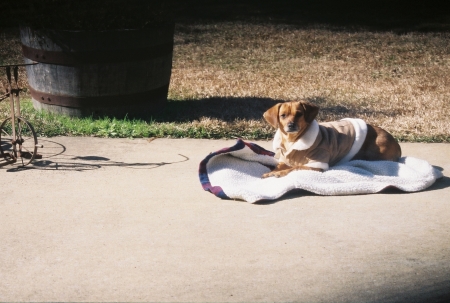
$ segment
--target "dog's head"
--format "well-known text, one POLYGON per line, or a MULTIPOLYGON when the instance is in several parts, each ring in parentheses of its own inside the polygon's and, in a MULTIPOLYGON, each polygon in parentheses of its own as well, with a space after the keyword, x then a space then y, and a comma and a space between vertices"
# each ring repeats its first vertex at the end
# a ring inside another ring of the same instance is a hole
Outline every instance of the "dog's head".
POLYGON ((274 127, 279 128, 284 133, 290 136, 295 136, 303 133, 316 117, 320 108, 311 103, 304 101, 293 101, 291 102, 279 103, 268 110, 263 115, 266 121, 274 127))

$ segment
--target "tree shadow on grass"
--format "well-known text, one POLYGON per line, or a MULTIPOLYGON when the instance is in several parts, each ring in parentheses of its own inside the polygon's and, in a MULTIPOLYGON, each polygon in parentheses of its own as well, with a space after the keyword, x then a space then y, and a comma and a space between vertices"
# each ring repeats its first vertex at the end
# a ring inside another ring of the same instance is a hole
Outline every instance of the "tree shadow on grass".
MULTIPOLYGON (((251 22, 293 25, 299 27, 325 25, 338 30, 365 29, 377 31, 393 31, 399 33, 405 33, 411 31, 436 32, 444 32, 450 29, 450 16, 446 1, 439 0, 417 1, 397 0, 393 1, 387 0, 374 0, 370 1, 356 0, 342 0, 338 1, 332 0, 166 0, 164 6, 175 14, 175 22, 179 24, 188 24, 214 22, 251 22)), ((21 1, 11 0, 2 6, 4 1, 0 2, 0 6, 5 12, 0 20, 0 27, 7 27, 17 24, 26 5, 20 5, 21 1)))
MULTIPOLYGON (((227 122, 232 122, 236 120, 258 120, 263 119, 264 112, 278 103, 284 102, 287 100, 255 97, 214 97, 210 98, 189 100, 169 100, 164 110, 152 118, 158 122, 189 122, 206 118, 216 119, 227 122)), ((314 96, 309 98, 303 99, 320 107, 318 120, 323 121, 338 120, 345 117, 384 116, 395 116, 397 113, 390 111, 379 111, 368 108, 364 108, 351 104, 337 104, 337 102, 328 98, 314 96)))
POLYGON ((176 22, 183 24, 206 22, 228 21, 258 22, 280 24, 288 24, 298 27, 305 27, 321 25, 325 25, 337 30, 362 29, 380 31, 392 31, 400 34, 411 31, 434 32, 441 32, 450 30, 449 10, 444 8, 443 1, 436 0, 424 1, 412 1, 400 0, 396 1, 382 0, 371 1, 351 0, 334 1, 330 0, 203 0, 190 0, 177 3, 179 9, 176 22))
POLYGON ((169 100, 163 112, 153 118, 159 122, 186 122, 198 120, 204 117, 213 119, 217 119, 228 122, 232 122, 238 119, 257 120, 262 119, 263 113, 268 109, 278 103, 285 101, 268 98, 248 97, 214 97, 205 99, 185 100, 178 101, 174 100, 169 100))

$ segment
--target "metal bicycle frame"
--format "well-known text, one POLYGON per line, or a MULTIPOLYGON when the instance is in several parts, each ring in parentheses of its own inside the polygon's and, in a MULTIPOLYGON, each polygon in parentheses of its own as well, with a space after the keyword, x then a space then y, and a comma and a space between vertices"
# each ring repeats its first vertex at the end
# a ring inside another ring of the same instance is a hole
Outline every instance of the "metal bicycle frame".
POLYGON ((19 88, 18 81, 18 67, 23 66, 35 65, 39 62, 32 62, 34 63, 29 63, 8 65, 4 65, 0 66, 0 68, 5 68, 6 72, 7 79, 8 85, 6 94, 0 97, 0 102, 9 97, 10 97, 11 119, 12 127, 13 147, 15 153, 15 148, 16 130, 15 126, 16 118, 21 116, 20 107, 20 97, 19 97, 21 89, 19 88), (13 88, 12 77, 13 76, 16 88, 13 88), (13 69, 13 73, 11 73, 11 68, 13 69))

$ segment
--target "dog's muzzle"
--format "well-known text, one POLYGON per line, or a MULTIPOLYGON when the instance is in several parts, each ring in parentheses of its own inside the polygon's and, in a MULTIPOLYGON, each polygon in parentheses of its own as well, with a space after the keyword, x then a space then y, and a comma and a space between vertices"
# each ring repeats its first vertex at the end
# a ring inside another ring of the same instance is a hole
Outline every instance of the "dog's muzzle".
POLYGON ((285 130, 287 131, 285 132, 297 132, 299 130, 298 125, 292 122, 289 122, 287 125, 285 130))

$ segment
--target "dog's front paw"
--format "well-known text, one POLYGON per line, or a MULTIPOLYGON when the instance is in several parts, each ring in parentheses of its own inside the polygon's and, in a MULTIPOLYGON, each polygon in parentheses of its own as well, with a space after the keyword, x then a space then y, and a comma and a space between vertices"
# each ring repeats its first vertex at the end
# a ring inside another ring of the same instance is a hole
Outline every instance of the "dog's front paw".
POLYGON ((263 174, 262 177, 262 178, 275 177, 277 178, 283 176, 281 173, 282 172, 276 171, 271 171, 271 172, 263 174))
POLYGON ((266 178, 271 177, 271 173, 270 172, 268 173, 263 174, 261 178, 266 178))
POLYGON ((275 175, 271 172, 268 173, 266 173, 260 177, 264 179, 266 178, 273 177, 275 177, 275 175))

